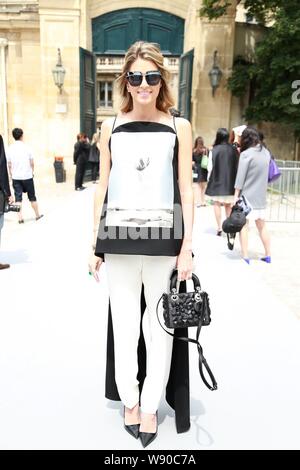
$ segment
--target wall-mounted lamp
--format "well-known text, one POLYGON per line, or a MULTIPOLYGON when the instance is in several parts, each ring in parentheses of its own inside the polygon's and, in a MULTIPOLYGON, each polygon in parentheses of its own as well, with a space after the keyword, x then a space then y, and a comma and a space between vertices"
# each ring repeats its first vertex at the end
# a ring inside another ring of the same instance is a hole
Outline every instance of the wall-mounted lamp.
POLYGON ((217 62, 217 54, 218 54, 217 50, 214 51, 213 62, 213 66, 211 70, 209 72, 209 76, 212 89, 212 96, 214 96, 216 90, 219 86, 222 74, 222 72, 220 68, 218 67, 217 62))
POLYGON ((61 52, 59 48, 58 49, 58 61, 56 65, 52 70, 53 77, 55 85, 59 88, 60 92, 60 95, 62 92, 62 88, 64 83, 64 79, 66 71, 62 64, 61 56, 61 52))

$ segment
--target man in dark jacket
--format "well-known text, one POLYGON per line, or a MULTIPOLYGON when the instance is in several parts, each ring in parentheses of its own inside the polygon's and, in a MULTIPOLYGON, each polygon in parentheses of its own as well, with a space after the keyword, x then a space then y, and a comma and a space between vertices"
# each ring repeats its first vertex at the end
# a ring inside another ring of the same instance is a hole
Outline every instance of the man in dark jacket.
MULTIPOLYGON (((0 190, 6 199, 7 197, 10 203, 14 202, 11 194, 10 188, 7 168, 7 164, 5 152, 3 140, 0 134, 0 190)), ((0 243, 1 241, 1 232, 4 222, 4 207, 0 207, 0 243)), ((0 264, 0 270, 9 268, 11 266, 8 264, 0 264)))
POLYGON ((74 164, 76 164, 75 185, 75 190, 80 191, 86 188, 82 184, 85 171, 89 156, 90 146, 86 134, 80 133, 77 137, 77 141, 74 147, 74 151, 73 158, 74 164))

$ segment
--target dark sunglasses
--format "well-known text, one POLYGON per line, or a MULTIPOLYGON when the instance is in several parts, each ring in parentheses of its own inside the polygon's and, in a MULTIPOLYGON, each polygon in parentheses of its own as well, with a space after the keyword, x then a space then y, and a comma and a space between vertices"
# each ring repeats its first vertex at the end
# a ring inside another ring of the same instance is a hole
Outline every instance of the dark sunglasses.
POLYGON ((143 72, 127 72, 126 74, 126 78, 131 86, 137 87, 136 86, 141 86, 143 79, 143 75, 145 75, 145 77, 146 81, 149 86, 153 86, 158 85, 161 79, 161 75, 160 71, 149 71, 144 74, 141 73, 143 72))

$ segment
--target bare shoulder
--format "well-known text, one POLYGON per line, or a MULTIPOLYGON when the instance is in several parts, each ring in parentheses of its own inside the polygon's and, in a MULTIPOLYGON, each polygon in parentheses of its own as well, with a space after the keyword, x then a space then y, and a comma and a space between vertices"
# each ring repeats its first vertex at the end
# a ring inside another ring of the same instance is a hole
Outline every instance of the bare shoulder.
POLYGON ((116 119, 113 117, 111 117, 106 119, 102 122, 101 129, 100 143, 102 141, 108 141, 111 135, 114 121, 116 119))
POLYGON ((176 127, 179 132, 185 132, 189 130, 191 130, 191 126, 190 122, 186 119, 181 117, 176 117, 175 119, 176 127))
POLYGON ((101 129, 101 134, 103 130, 105 132, 112 130, 110 129, 112 129, 115 118, 116 117, 110 117, 106 119, 102 122, 101 129))
POLYGON ((178 139, 180 144, 187 142, 191 139, 192 131, 190 122, 186 119, 181 117, 177 117, 175 118, 175 122, 177 133, 178 139))

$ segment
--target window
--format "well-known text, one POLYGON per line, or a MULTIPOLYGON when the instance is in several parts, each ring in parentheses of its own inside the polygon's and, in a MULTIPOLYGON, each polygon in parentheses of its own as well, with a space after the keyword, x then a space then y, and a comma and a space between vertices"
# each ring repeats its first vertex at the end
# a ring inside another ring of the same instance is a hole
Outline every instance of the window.
POLYGON ((112 95, 113 85, 112 81, 101 81, 99 82, 98 83, 98 92, 97 107, 111 108, 113 106, 112 95))

